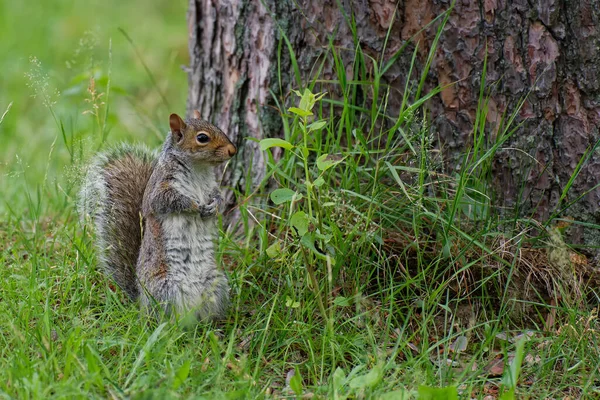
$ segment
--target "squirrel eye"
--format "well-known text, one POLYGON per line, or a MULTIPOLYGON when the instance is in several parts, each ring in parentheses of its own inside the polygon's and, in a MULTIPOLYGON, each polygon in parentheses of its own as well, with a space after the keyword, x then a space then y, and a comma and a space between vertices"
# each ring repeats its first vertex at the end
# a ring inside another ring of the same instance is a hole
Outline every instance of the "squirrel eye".
POLYGON ((203 133, 199 133, 196 138, 198 142, 204 144, 204 143, 208 143, 210 139, 209 139, 208 135, 207 135, 203 133))

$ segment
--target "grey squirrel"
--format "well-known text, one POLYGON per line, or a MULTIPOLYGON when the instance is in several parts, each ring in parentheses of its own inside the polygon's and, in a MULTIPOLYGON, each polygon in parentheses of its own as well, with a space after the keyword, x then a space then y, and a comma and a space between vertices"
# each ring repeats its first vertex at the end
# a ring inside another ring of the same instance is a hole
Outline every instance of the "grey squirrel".
POLYGON ((80 192, 79 213, 83 216, 89 215, 93 219, 100 266, 132 300, 139 299, 143 308, 150 312, 161 310, 168 314, 193 312, 201 321, 224 317, 229 301, 229 287, 225 274, 216 264, 214 250, 216 235, 216 215, 222 199, 214 170, 215 166, 228 160, 237 153, 236 147, 219 128, 201 119, 199 112, 195 110, 193 118, 184 120, 175 113, 169 117, 170 131, 159 155, 143 147, 122 145, 96 156, 87 173, 80 192))

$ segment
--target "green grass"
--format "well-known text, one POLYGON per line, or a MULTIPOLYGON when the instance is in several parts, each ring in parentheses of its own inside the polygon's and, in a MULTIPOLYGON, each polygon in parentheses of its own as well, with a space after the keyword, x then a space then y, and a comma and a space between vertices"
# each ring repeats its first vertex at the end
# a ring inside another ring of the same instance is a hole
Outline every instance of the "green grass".
MULTIPOLYGON (((423 83, 433 52, 423 66, 413 65, 399 112, 387 108, 389 93, 381 77, 402 52, 417 53, 410 45, 388 60, 375 60, 357 48, 350 78, 332 39, 327 57, 335 65, 338 81, 321 81, 317 64, 312 77, 297 77, 297 92, 274 98, 282 116, 284 140, 260 142, 269 160, 269 179, 276 184, 275 191, 238 193, 240 220, 221 235, 219 257, 232 282, 232 306, 226 321, 195 326, 147 319, 97 269, 91 227, 80 225, 75 209, 77 182, 86 161, 104 142, 141 141, 156 147, 162 141, 169 112, 184 112, 187 78, 178 66, 187 62, 185 2, 50 1, 34 6, 0 0, 0 68, 1 201, 0 246, 0 397, 5 398, 311 398, 483 398, 488 395, 508 398, 598 397, 600 377, 600 333, 594 292, 585 283, 585 267, 592 264, 565 244, 562 232, 577 221, 562 221, 559 208, 549 221, 533 221, 508 210, 500 215, 493 204, 491 160, 515 131, 514 115, 506 115, 493 142, 485 125, 488 88, 482 79, 476 127, 458 173, 445 172, 442 152, 436 151, 424 104, 442 88, 425 93, 423 83), (272 147, 283 147, 281 159, 272 158, 272 147), (330 96, 334 88, 342 97, 330 96)), ((434 21, 440 32, 445 15, 434 21)))

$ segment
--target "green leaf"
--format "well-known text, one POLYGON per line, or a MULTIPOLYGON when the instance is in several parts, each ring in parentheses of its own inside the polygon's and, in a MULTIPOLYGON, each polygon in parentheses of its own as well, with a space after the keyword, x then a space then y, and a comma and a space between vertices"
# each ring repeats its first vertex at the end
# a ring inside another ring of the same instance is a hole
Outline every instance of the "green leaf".
POLYGON ((275 241, 274 243, 269 246, 266 250, 266 253, 269 258, 274 258, 278 256, 281 252, 280 244, 279 241, 275 241))
POLYGON ((333 385, 335 390, 339 389, 344 383, 346 377, 345 373, 342 368, 338 367, 335 371, 333 375, 333 385))
POLYGON ((306 213, 302 211, 297 211, 290 219, 290 225, 295 228, 296 228, 297 232, 300 236, 304 236, 308 231, 309 223, 309 219, 306 213))
POLYGON ((318 93, 314 95, 314 101, 315 103, 321 100, 327 93, 328 92, 321 92, 323 93, 318 93))
POLYGON ((288 110, 288 111, 301 117, 313 116, 312 115, 314 114, 310 111, 301 109, 301 108, 294 107, 290 107, 288 110))
POLYGON ((406 400, 410 399, 409 392, 401 389, 397 390, 383 394, 379 396, 379 400, 406 400))
POLYGON ((524 349, 525 339, 521 338, 516 345, 516 349, 515 356, 512 361, 509 368, 505 368, 504 375, 502 381, 505 391, 500 397, 501 400, 514 400, 515 396, 514 392, 516 387, 521 370, 522 362, 525 354, 524 349))
POLYGON ((381 366, 375 366, 372 370, 365 374, 357 377, 353 378, 349 383, 350 388, 354 389, 371 388, 378 384, 381 380, 383 375, 381 366))
POLYGON ((332 155, 324 154, 317 158, 317 166, 319 170, 324 171, 342 162, 345 158, 345 157, 334 156, 332 155))
POLYGON ((314 244, 315 240, 315 236, 314 233, 307 233, 302 236, 300 243, 304 246, 310 250, 315 254, 321 256, 323 256, 323 254, 319 252, 316 248, 314 244))
POLYGON ((300 302, 296 301, 294 301, 288 296, 286 296, 286 307, 293 308, 297 308, 300 306, 300 302))
POLYGON ((419 400, 458 400, 458 394, 456 386, 450 386, 443 388, 435 388, 424 386, 419 386, 418 392, 419 396, 419 400))
POLYGON ((186 360, 181 367, 177 370, 173 384, 173 389, 176 390, 184 383, 187 378, 189 374, 191 364, 191 360, 186 360))
POLYGON ((271 191, 270 197, 273 202, 278 205, 283 203, 286 202, 292 201, 297 193, 294 191, 288 188, 278 188, 280 189, 275 189, 272 193, 271 191))
POLYGON ((311 91, 307 88, 306 87, 303 93, 302 93, 299 105, 299 108, 303 110, 311 110, 313 105, 314 105, 314 96, 311 91))
POLYGON ((265 138, 267 139, 263 139, 259 142, 261 150, 263 151, 272 147, 281 147, 285 149, 290 150, 294 148, 292 144, 285 140, 277 138, 265 138))
POLYGON ((325 120, 318 120, 320 121, 316 121, 308 125, 308 129, 311 131, 322 129, 327 123, 327 121, 325 120))
POLYGON ((342 307, 347 307, 351 305, 350 301, 347 297, 341 296, 337 296, 334 300, 334 305, 342 307))
POLYGON ((316 238, 316 234, 313 232, 304 234, 301 238, 300 243, 314 254, 321 259, 330 261, 331 265, 336 265, 335 258, 329 254, 325 254, 322 250, 318 250, 315 245, 316 238))
MULTIPOLYGON (((241 389, 233 391, 229 391, 225 394, 225 398, 229 400, 246 399, 248 395, 248 390, 244 388, 245 389, 241 389)), ((205 399, 202 397, 198 398, 201 399, 205 399)))
POLYGON ((337 400, 347 399, 347 396, 340 394, 340 391, 344 385, 346 380, 346 376, 344 371, 339 366, 333 374, 332 379, 333 393, 333 398, 337 400))
POLYGON ((294 374, 290 380, 290 386, 291 388, 297 396, 301 396, 303 391, 302 384, 302 378, 297 369, 296 369, 294 374))
POLYGON ((322 177, 318 177, 313 183, 314 186, 318 187, 322 186, 325 182, 325 181, 322 177))
POLYGON ((333 238, 333 235, 331 234, 323 234, 317 231, 315 235, 316 237, 317 238, 323 240, 327 243, 333 238))

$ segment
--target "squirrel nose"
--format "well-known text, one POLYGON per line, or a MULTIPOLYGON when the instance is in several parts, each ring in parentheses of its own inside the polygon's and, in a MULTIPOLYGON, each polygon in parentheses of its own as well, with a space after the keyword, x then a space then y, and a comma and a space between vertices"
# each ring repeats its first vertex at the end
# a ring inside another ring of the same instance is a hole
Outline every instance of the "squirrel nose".
POLYGON ((227 151, 230 157, 232 157, 236 154, 237 150, 235 146, 232 144, 227 147, 227 151))

